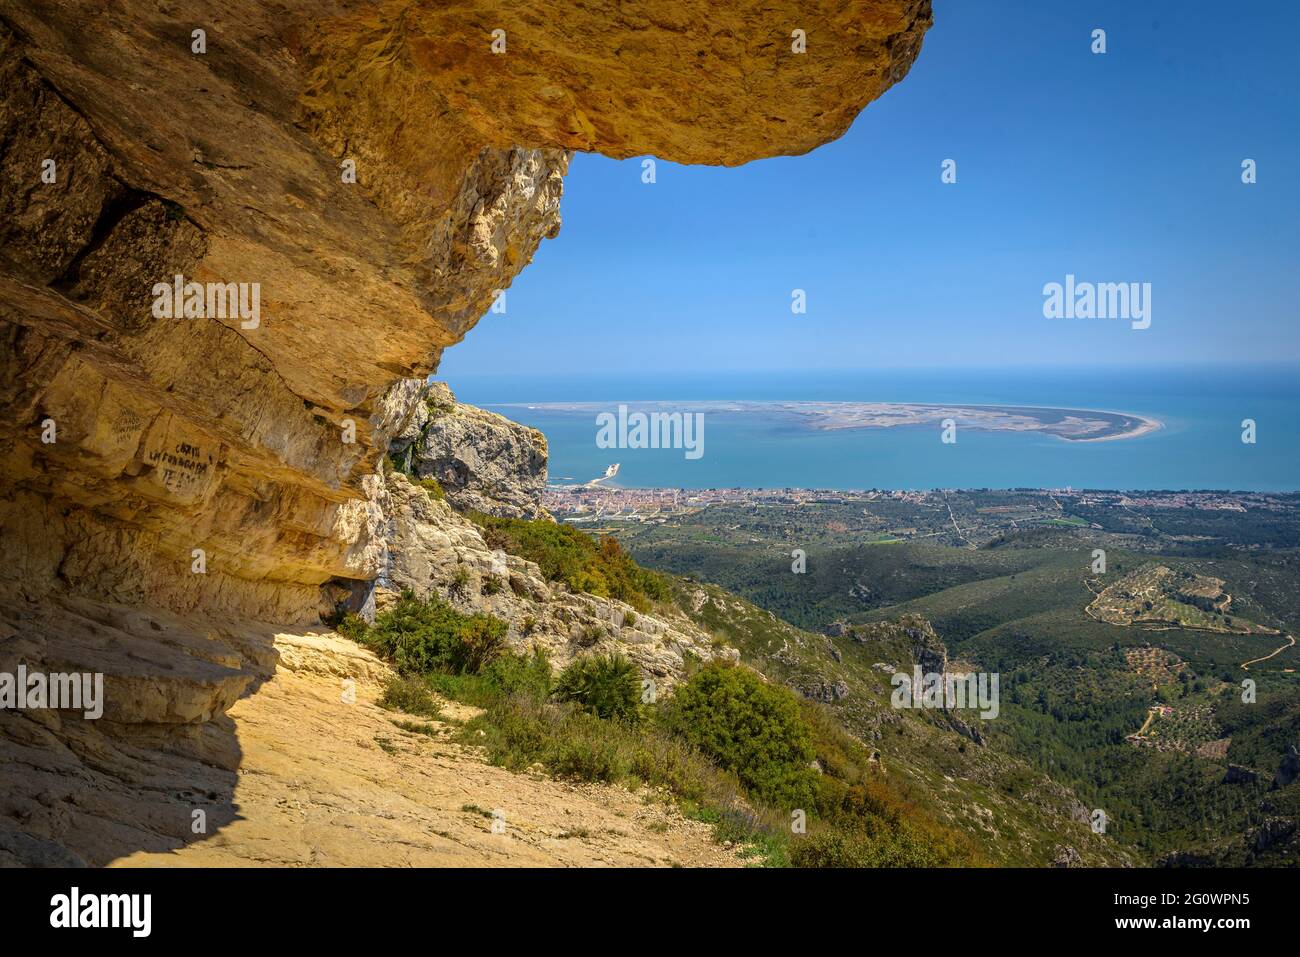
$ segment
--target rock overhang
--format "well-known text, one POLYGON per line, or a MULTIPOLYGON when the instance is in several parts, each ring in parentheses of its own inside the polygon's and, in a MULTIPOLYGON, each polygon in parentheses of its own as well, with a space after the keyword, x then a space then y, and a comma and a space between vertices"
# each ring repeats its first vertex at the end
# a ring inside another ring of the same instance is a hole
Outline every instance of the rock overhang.
POLYGON ((443 348, 460 340, 558 225, 562 183, 571 150, 721 165, 807 151, 842 134, 862 108, 908 72, 930 21, 930 0, 594 2, 566 5, 490 0, 324 0, 308 3, 176 1, 164 7, 127 2, 107 8, 93 0, 19 0, 0 14, 0 49, 8 94, 0 104, 6 147, 0 166, 8 223, 0 228, 0 379, 6 408, 0 518, 22 569, 42 568, 48 584, 179 607, 284 615, 328 577, 373 577, 382 521, 366 500, 365 480, 408 415, 413 390, 395 383, 431 372, 443 348), (149 321, 148 289, 177 275, 199 282, 259 282, 263 321, 251 330, 233 319, 149 321), (38 181, 43 158, 54 158, 65 174, 50 185, 38 181), (173 460, 204 462, 203 475, 178 478, 173 460), (39 425, 56 419, 63 442, 41 443, 39 425), (196 548, 209 557, 207 578, 188 574, 196 548), (68 583, 58 571, 76 568, 81 579, 68 583), (339 174, 350 160, 356 182, 339 174), (50 541, 29 541, 39 526, 50 541))

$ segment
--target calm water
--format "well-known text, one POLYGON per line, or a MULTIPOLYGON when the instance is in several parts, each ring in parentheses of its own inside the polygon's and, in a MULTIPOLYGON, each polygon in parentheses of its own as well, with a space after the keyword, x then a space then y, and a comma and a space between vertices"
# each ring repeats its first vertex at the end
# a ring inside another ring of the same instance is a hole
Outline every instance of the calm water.
POLYGON ((1300 368, 1273 366, 1115 371, 1054 370, 1050 372, 923 370, 687 376, 458 377, 448 381, 461 401, 489 408, 545 432, 551 447, 551 482, 582 481, 599 476, 612 461, 622 465, 616 484, 625 486, 883 488, 905 489, 1042 487, 1175 489, 1300 490, 1300 368), (681 411, 691 411, 691 400, 820 400, 1037 405, 1132 412, 1162 420, 1165 429, 1137 439, 1076 444, 1041 435, 962 430, 955 445, 942 445, 937 428, 902 428, 823 432, 807 430, 757 414, 706 414, 703 458, 688 461, 681 450, 610 450, 597 448, 595 414, 529 409, 528 402, 599 402, 612 413, 622 401, 670 401, 681 411), (1241 442, 1241 421, 1249 417, 1257 422, 1257 444, 1241 442))

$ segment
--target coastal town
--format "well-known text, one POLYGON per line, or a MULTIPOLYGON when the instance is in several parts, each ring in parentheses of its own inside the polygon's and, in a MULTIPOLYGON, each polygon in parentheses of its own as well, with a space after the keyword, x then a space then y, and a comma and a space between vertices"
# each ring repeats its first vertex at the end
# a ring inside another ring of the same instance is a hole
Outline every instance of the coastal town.
POLYGON ((1252 543, 1266 541, 1273 547, 1300 547, 1300 494, 1215 491, 1111 491, 1058 488, 1032 489, 838 490, 795 488, 621 488, 598 479, 581 485, 551 485, 543 495, 544 506, 558 519, 597 532, 700 520, 707 509, 712 523, 747 522, 746 515, 762 514, 768 525, 821 526, 830 538, 860 535, 880 544, 921 540, 974 549, 1029 532, 1087 530, 1112 544, 1143 550, 1174 544, 1197 546, 1218 542, 1252 543))
POLYGON ((1018 499, 1040 499, 1042 504, 1057 512, 1062 498, 1083 507, 1183 509, 1225 512, 1244 512, 1250 509, 1288 511, 1296 509, 1295 496, 1274 493, 1187 491, 1082 491, 1070 489, 964 490, 839 490, 796 488, 621 488, 594 482, 577 485, 550 485, 543 495, 544 504, 552 514, 570 521, 593 518, 644 521, 685 513, 714 505, 788 506, 814 504, 843 505, 890 502, 918 505, 940 505, 954 495, 1013 495, 1018 499))

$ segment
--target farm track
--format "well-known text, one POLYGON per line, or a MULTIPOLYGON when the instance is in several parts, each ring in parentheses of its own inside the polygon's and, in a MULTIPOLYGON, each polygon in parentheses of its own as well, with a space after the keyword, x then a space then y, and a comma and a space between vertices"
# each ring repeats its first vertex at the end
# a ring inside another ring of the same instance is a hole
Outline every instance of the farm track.
POLYGON ((1249 671, 1249 666, 1272 658, 1296 644, 1296 640, 1293 636, 1287 635, 1288 643, 1278 648, 1268 655, 1247 661, 1242 663, 1241 667, 1245 670, 1249 671))

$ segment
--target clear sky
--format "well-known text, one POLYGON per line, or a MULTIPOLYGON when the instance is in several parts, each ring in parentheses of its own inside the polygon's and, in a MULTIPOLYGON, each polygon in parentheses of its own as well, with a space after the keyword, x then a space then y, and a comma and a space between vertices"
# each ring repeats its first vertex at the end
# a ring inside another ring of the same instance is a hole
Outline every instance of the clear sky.
POLYGON ((657 183, 643 184, 641 161, 577 154, 565 183, 562 233, 542 247, 509 290, 506 315, 489 314, 444 359, 439 377, 514 370, 536 373, 698 371, 995 365, 1030 366, 1300 360, 1300 1, 1280 0, 1225 5, 1201 0, 934 0, 935 22, 908 77, 866 108, 845 136, 805 156, 776 158, 727 169, 657 163, 657 183), (1069 273, 1084 282, 1151 282, 1151 328, 1134 331, 1126 321, 1044 318, 1043 286, 1069 273), (807 314, 791 314, 791 290, 806 289, 807 314), (1241 162, 1256 159, 1258 183, 1241 183, 1241 162), (1107 53, 1091 53, 1091 31, 1106 29, 1107 53), (945 158, 957 163, 956 184, 939 179, 945 158))

